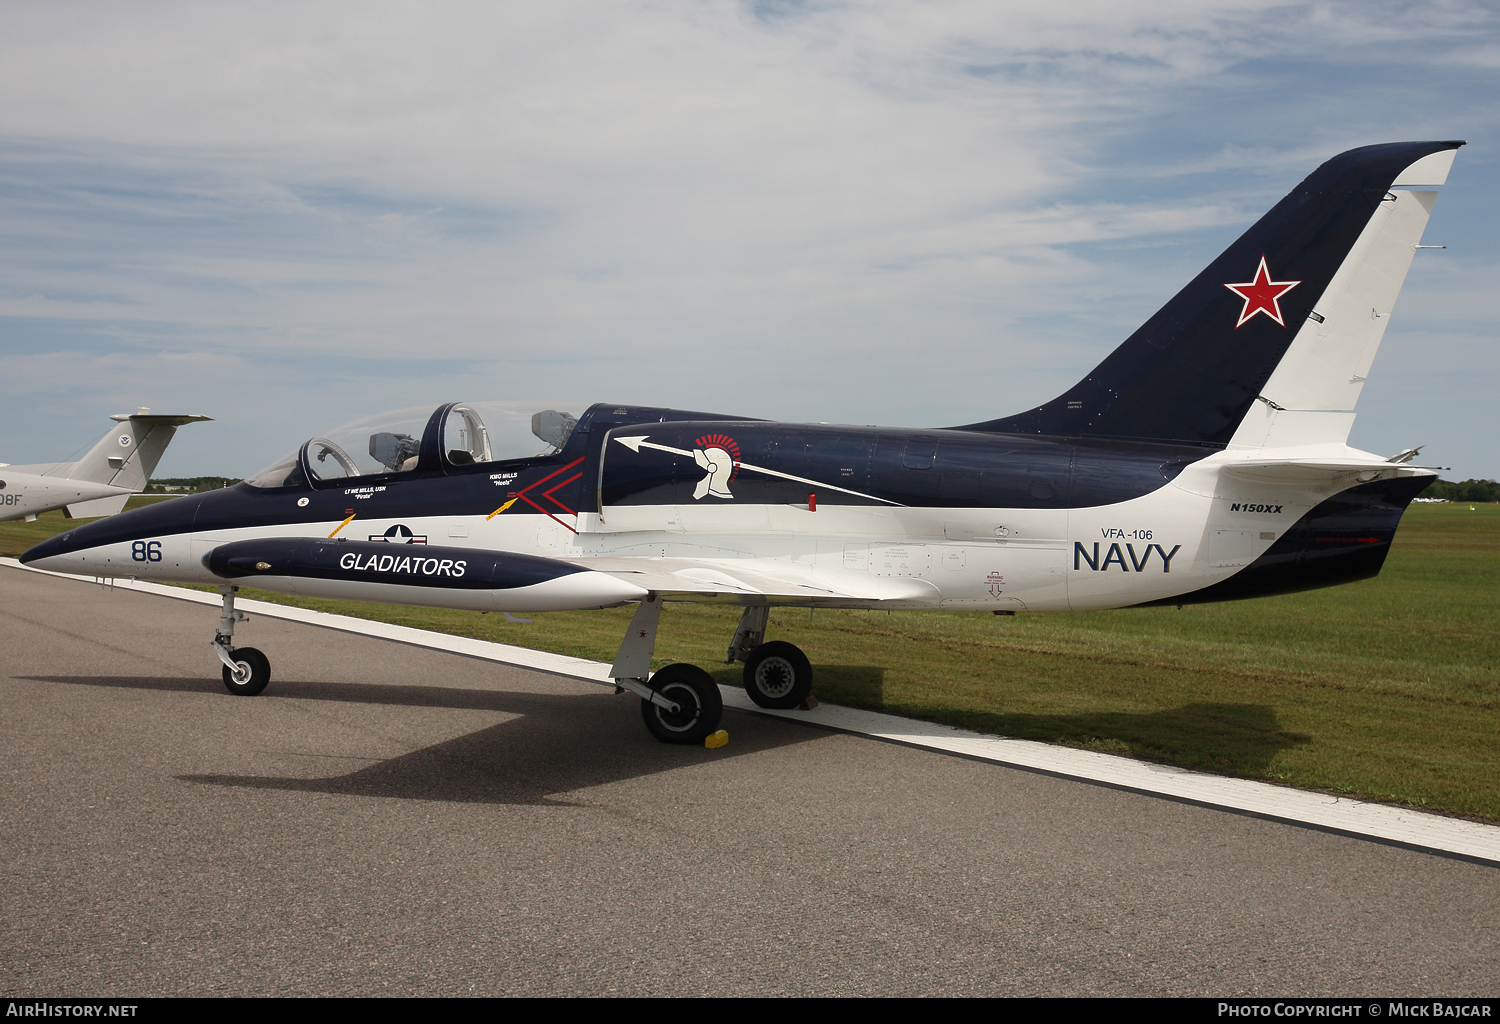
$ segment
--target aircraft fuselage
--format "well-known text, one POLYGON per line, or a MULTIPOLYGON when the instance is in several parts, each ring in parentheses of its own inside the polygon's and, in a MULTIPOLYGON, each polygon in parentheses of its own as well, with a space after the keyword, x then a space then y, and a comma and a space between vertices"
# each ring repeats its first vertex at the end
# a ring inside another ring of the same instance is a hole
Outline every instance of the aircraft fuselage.
POLYGON ((132 489, 101 483, 17 471, 11 467, 0 467, 0 522, 34 516, 44 512, 76 504, 135 493, 132 489))
MULTIPOLYGON (((547 559, 629 575, 638 566, 640 588, 679 600, 851 607, 1047 610, 1114 607, 1279 593, 1362 578, 1378 572, 1404 507, 1430 478, 1393 467, 1335 481, 1244 481, 1221 471, 1231 456, 1213 447, 991 433, 778 423, 652 408, 599 405, 584 414, 563 450, 543 458, 451 465, 438 442, 443 408, 434 413, 415 469, 322 482, 302 473, 288 486, 261 489, 248 484, 173 500, 70 531, 27 552, 30 564, 66 572, 192 583, 236 582, 299 594, 517 611, 576 606, 520 585, 483 588, 474 581, 484 554, 547 559), (330 544, 329 571, 283 576, 272 568, 231 577, 209 557, 226 544, 300 537, 330 544), (770 599, 754 586, 758 574, 801 585, 770 599), (726 568, 718 580, 704 562, 726 568)), ((605 589, 597 605, 636 599, 638 593, 605 589)))

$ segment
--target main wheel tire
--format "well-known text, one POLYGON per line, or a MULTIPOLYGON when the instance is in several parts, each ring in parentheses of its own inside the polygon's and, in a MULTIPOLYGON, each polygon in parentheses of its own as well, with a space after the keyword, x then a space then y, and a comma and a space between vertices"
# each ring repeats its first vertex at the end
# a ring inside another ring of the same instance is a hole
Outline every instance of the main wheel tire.
POLYGON ((650 678, 649 684, 652 689, 679 705, 680 711, 674 712, 642 699, 642 713, 646 726, 653 736, 662 742, 680 744, 700 744, 719 727, 723 709, 722 698, 717 685, 705 670, 689 664, 672 664, 661 669, 650 678))
POLYGON ((747 692, 753 702, 766 709, 788 709, 797 707, 810 695, 812 688, 812 670, 809 661, 800 649, 791 643, 772 641, 755 648, 746 659, 744 670, 744 681, 747 692))
POLYGON ((231 694, 243 696, 257 695, 265 689, 270 680, 269 659, 256 648, 234 648, 231 655, 234 661, 245 670, 244 682, 238 682, 228 666, 223 666, 222 676, 225 687, 231 694))

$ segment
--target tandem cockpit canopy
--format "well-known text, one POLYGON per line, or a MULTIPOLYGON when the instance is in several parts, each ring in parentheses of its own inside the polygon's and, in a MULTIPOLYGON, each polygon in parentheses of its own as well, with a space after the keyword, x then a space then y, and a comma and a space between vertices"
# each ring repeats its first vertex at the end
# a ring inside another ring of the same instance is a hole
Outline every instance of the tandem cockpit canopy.
POLYGON ((392 476, 421 470, 448 470, 466 466, 544 457, 563 450, 587 405, 582 403, 500 402, 465 402, 397 410, 359 419, 309 439, 304 445, 244 481, 254 488, 304 487, 356 478, 392 476))

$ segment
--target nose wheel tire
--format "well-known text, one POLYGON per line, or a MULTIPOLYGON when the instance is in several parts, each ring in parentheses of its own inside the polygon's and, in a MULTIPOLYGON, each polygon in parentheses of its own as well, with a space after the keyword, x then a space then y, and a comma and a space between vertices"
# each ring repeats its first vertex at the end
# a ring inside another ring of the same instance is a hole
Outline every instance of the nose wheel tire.
POLYGON ((263 691, 270 681, 270 671, 269 662, 265 655, 257 649, 246 647, 233 649, 232 656, 238 670, 233 672, 227 665, 222 667, 222 676, 225 687, 231 694, 243 696, 253 696, 263 691))
POLYGON ((721 695, 717 685, 705 670, 692 665, 674 664, 662 668, 649 679, 649 687, 679 706, 675 712, 642 699, 642 714, 648 729, 661 742, 680 744, 700 744, 719 727, 723 708, 721 695))
POLYGON ((799 648, 787 642, 772 641, 755 648, 745 660, 744 681, 749 698, 758 706, 769 709, 795 709, 810 695, 812 688, 812 673, 810 662, 799 648))

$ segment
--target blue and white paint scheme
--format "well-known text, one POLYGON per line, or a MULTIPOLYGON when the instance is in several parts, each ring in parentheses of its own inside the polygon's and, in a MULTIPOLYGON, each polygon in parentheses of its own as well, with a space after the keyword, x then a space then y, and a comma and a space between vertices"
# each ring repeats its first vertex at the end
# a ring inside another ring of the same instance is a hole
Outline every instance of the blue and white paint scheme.
POLYGON ((1328 586, 1378 574, 1405 507, 1436 475, 1412 464, 1413 449, 1386 458, 1347 446, 1356 403, 1431 210, 1461 141, 1374 145, 1335 156, 1307 178, 1070 391, 1018 416, 951 427, 918 429, 779 423, 724 414, 627 405, 456 403, 374 417, 317 437, 245 482, 71 530, 26 552, 27 564, 63 572, 221 585, 225 610, 215 642, 231 692, 257 693, 270 677, 264 654, 233 646, 235 586, 246 584, 296 594, 513 612, 639 604, 612 673, 619 685, 640 695, 648 727, 664 741, 698 742, 718 730, 719 693, 704 671, 679 665, 648 673, 662 601, 724 602, 745 608, 728 657, 744 661, 748 693, 764 707, 794 707, 809 696, 812 672, 802 651, 763 637, 770 606, 1024 611, 1230 600, 1328 586))

